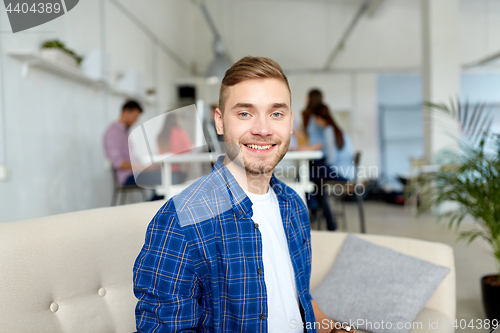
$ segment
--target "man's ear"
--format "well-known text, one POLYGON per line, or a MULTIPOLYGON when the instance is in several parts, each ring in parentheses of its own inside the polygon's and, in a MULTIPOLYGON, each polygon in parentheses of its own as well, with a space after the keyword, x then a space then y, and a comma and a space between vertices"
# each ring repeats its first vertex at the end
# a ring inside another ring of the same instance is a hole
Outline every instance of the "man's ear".
POLYGON ((222 135, 224 134, 223 129, 223 118, 221 110, 218 108, 216 108, 214 116, 214 118, 217 134, 222 135))

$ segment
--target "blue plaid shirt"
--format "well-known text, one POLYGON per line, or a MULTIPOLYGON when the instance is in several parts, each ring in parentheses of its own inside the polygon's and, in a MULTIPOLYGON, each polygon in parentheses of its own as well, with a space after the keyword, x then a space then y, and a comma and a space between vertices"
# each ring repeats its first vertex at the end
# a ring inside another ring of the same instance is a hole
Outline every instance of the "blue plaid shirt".
MULTIPOLYGON (((145 243, 134 265, 134 292, 138 300, 136 308, 136 323, 138 332, 267 332, 268 310, 266 286, 264 278, 261 235, 257 224, 252 221, 252 203, 220 158, 211 173, 201 178, 178 195, 168 200, 150 222, 146 235, 145 243)), ((277 196, 292 263, 294 270, 303 321, 313 323, 315 319, 309 290, 311 269, 310 225, 306 207, 298 195, 273 175, 270 183, 277 196)), ((307 332, 316 332, 313 328, 307 332)))

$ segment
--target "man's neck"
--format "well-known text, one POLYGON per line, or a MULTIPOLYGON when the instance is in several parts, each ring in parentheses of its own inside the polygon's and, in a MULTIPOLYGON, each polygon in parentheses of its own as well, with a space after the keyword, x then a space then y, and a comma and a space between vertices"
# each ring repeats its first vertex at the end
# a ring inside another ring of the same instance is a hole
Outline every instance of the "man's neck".
POLYGON ((128 129, 130 126, 129 127, 127 123, 123 118, 122 116, 121 118, 119 118, 118 122, 122 124, 128 129))
POLYGON ((230 160, 226 155, 223 163, 228 169, 235 178, 238 183, 243 190, 250 193, 262 195, 268 192, 271 176, 272 178, 272 172, 259 174, 254 174, 246 172, 245 168, 235 162, 230 160))

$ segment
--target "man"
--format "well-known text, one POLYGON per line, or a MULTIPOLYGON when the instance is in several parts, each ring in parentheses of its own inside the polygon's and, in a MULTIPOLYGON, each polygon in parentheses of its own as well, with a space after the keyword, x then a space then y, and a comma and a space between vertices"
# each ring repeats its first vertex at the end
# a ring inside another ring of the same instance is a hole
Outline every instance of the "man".
MULTIPOLYGON (((142 113, 142 109, 139 103, 130 99, 123 105, 121 114, 119 120, 110 125, 105 133, 103 142, 106 155, 111 162, 112 167, 116 173, 117 180, 120 186, 125 186, 134 185, 153 186, 161 183, 161 172, 158 165, 153 165, 145 169, 138 175, 138 180, 134 177, 132 164, 135 164, 137 168, 136 170, 144 168, 136 157, 130 154, 128 141, 129 129, 137 120, 142 113)), ((151 201, 163 199, 163 196, 153 194, 149 200, 151 201)))
POLYGON ((138 119, 142 112, 141 106, 135 101, 129 100, 123 105, 121 115, 118 121, 110 125, 106 131, 104 137, 104 146, 106 155, 111 162, 111 164, 116 173, 117 178, 119 185, 134 185, 135 181, 132 169, 131 157, 129 152, 128 137, 128 130, 138 119))
POLYGON ((224 135, 226 155, 218 160, 211 173, 203 177, 177 196, 172 198, 159 210, 148 227, 145 244, 134 265, 134 293, 139 300, 136 309, 137 330, 141 332, 315 332, 337 332, 333 327, 325 328, 313 324, 331 320, 319 309, 309 292, 311 265, 310 227, 306 207, 296 193, 273 176, 272 171, 288 150, 293 120, 290 91, 287 80, 278 64, 268 58, 246 57, 236 63, 227 71, 222 83, 215 118, 217 132, 224 135))

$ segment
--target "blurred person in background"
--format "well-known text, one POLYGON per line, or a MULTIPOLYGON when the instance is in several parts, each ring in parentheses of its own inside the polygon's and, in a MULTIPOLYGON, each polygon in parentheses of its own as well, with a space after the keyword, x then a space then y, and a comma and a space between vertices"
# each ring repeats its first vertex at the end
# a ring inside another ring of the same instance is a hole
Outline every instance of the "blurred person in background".
MULTIPOLYGON (((302 113, 303 137, 299 140, 299 146, 298 150, 306 151, 309 150, 322 150, 322 140, 323 128, 319 127, 314 120, 313 111, 323 105, 323 96, 320 90, 316 89, 310 89, 306 102, 306 107, 302 113)), ((311 220, 314 221, 318 219, 318 212, 321 207, 319 199, 315 193, 307 193, 306 198, 308 207, 311 214, 311 220)), ((315 160, 309 162, 310 171, 312 171, 316 163, 321 160, 315 160)))
MULTIPOLYGON (((158 147, 160 154, 170 153, 175 154, 179 154, 188 152, 194 147, 188 133, 183 127, 182 122, 182 117, 175 113, 168 113, 163 127, 157 139, 158 147)), ((188 165, 184 166, 184 170, 180 164, 171 164, 172 172, 172 185, 183 183, 187 179, 188 165)))
POLYGON ((326 106, 322 106, 314 110, 314 121, 318 127, 322 128, 321 144, 321 148, 324 158, 315 162, 311 169, 311 180, 317 185, 318 191, 316 196, 318 203, 322 210, 327 223, 328 230, 333 231, 337 229, 337 220, 328 203, 328 199, 322 190, 325 181, 329 181, 348 182, 354 178, 353 154, 352 145, 349 136, 341 130, 334 120, 326 106))
POLYGON ((303 126, 308 142, 306 147, 299 150, 318 150, 322 149, 322 138, 323 128, 319 127, 314 120, 314 110, 324 106, 323 101, 323 96, 321 92, 317 89, 313 89, 308 93, 307 104, 306 109, 302 113, 303 126))
POLYGON ((119 119, 108 127, 105 133, 103 142, 106 155, 115 171, 118 182, 122 186, 135 184, 132 168, 132 163, 138 163, 138 160, 134 156, 130 156, 128 141, 129 129, 136 122, 143 111, 138 102, 130 100, 123 105, 121 115, 119 119))
POLYGON ((311 180, 316 184, 317 192, 307 196, 308 202, 313 218, 317 219, 318 209, 321 208, 327 223, 328 230, 333 231, 337 229, 337 221, 328 203, 328 198, 323 192, 323 185, 325 181, 348 181, 353 179, 354 174, 352 145, 350 139, 347 134, 343 132, 333 119, 327 106, 323 103, 322 94, 319 90, 314 89, 309 92, 307 109, 303 111, 303 124, 306 129, 309 140, 309 144, 305 146, 301 146, 298 150, 320 150, 324 153, 322 159, 312 161, 310 166, 311 176, 311 180))
MULTIPOLYGON (((122 111, 119 119, 108 127, 104 135, 103 141, 105 153, 110 162, 115 174, 119 186, 126 186, 137 185, 133 172, 133 164, 138 166, 138 169, 145 169, 140 165, 140 161, 134 155, 130 153, 128 139, 130 127, 136 122, 143 111, 139 103, 133 100, 128 100, 122 107, 122 111)), ((158 166, 152 166, 139 174, 140 179, 139 183, 145 185, 151 186, 152 185, 161 184, 161 174, 160 170, 154 170, 158 166)), ((150 200, 158 200, 164 197, 154 194, 150 200)))

